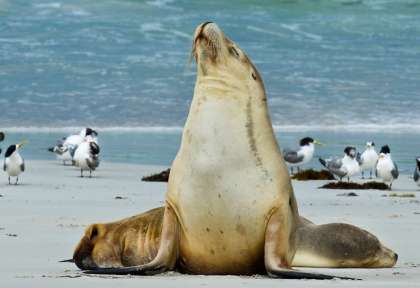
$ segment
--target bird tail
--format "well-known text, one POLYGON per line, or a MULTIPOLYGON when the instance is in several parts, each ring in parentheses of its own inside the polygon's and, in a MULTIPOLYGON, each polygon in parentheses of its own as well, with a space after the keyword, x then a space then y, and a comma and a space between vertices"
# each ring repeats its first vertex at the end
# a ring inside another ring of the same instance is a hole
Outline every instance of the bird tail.
POLYGON ((320 158, 319 157, 319 161, 325 168, 326 166, 326 161, 324 159, 320 158))

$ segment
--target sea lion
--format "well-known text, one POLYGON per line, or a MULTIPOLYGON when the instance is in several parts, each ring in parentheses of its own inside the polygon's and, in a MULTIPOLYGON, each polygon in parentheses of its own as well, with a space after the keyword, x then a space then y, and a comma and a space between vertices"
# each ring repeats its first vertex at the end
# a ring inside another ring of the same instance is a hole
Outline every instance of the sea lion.
MULTIPOLYGON (((75 249, 73 259, 76 265, 83 270, 89 270, 101 267, 121 267, 142 265, 148 263, 154 259, 158 251, 161 236, 164 207, 159 207, 140 214, 111 223, 93 224, 88 227, 75 249)), ((296 252, 291 265, 297 267, 353 268, 380 268, 391 267, 396 263, 397 255, 389 249, 381 244, 379 240, 369 232, 348 224, 338 223, 316 225, 303 217, 300 217, 299 226, 296 232, 296 252)))
POLYGON ((192 53, 197 63, 197 78, 191 107, 184 129, 180 148, 173 163, 168 183, 159 249, 154 259, 146 264, 130 267, 97 268, 85 272, 95 274, 126 274, 147 275, 160 273, 176 268, 182 272, 194 274, 235 274, 248 275, 258 273, 266 273, 273 277, 294 278, 332 279, 332 276, 291 270, 291 266, 296 250, 296 233, 300 219, 289 175, 274 134, 267 106, 264 85, 260 75, 246 54, 213 23, 207 21, 196 28, 192 53))

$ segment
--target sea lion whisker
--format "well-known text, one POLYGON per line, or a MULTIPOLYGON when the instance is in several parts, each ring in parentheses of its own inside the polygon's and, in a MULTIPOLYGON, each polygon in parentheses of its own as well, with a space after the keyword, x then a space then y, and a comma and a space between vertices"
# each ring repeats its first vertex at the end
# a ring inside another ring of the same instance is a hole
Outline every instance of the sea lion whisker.
POLYGON ((64 260, 57 261, 60 263, 74 263, 75 262, 73 258, 64 260))

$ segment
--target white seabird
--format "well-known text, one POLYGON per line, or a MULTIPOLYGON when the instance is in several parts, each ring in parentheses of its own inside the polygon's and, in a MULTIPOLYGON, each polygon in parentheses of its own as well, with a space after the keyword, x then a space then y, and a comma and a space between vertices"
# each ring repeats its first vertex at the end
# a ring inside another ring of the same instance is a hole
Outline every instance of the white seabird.
POLYGON ((370 172, 370 179, 372 179, 372 173, 376 166, 376 164, 378 160, 378 154, 375 149, 375 145, 374 142, 367 142, 366 145, 366 149, 360 156, 359 152, 358 155, 357 159, 359 163, 362 175, 363 180, 364 178, 364 171, 369 170, 370 172))
POLYGON ((320 163, 325 167, 333 174, 339 177, 341 182, 343 177, 347 177, 350 182, 350 177, 360 172, 360 168, 359 164, 356 159, 356 151, 355 147, 348 146, 344 150, 344 154, 343 158, 333 157, 334 158, 325 159, 319 158, 320 163))
POLYGON ((312 160, 314 154, 315 148, 315 144, 324 145, 319 141, 309 137, 305 137, 300 140, 300 147, 297 149, 293 149, 285 148, 283 151, 283 157, 287 164, 291 169, 291 174, 293 174, 293 167, 297 167, 298 173, 300 169, 300 166, 304 165, 308 163, 312 160))
POLYGON ((414 172, 413 178, 415 182, 416 182, 419 187, 420 185, 420 157, 417 157, 416 160, 416 166, 414 172))
POLYGON ((80 168, 81 172, 81 177, 83 177, 83 170, 89 170, 91 178, 92 173, 99 165, 99 155, 100 150, 99 145, 95 142, 91 140, 85 140, 78 146, 75 152, 74 157, 75 165, 80 168))
POLYGON ((81 130, 79 134, 69 135, 69 136, 57 141, 57 143, 55 146, 48 149, 51 152, 55 153, 59 161, 63 161, 63 165, 66 165, 67 160, 73 162, 74 154, 78 146, 85 140, 91 140, 97 143, 97 137, 98 133, 94 130, 90 128, 85 128, 81 130))
POLYGON ((399 174, 398 168, 395 162, 392 160, 389 146, 387 145, 386 145, 381 148, 378 160, 376 167, 376 176, 381 178, 384 182, 390 182, 389 187, 392 188, 392 182, 396 179, 398 178, 399 174))
POLYGON ((8 178, 9 186, 11 183, 10 178, 12 177, 16 177, 16 180, 15 185, 17 185, 18 184, 19 176, 21 173, 25 171, 25 165, 24 160, 21 156, 18 151, 20 147, 21 147, 26 143, 24 142, 20 142, 22 143, 11 145, 9 146, 5 154, 5 157, 3 166, 3 170, 8 173, 8 178))

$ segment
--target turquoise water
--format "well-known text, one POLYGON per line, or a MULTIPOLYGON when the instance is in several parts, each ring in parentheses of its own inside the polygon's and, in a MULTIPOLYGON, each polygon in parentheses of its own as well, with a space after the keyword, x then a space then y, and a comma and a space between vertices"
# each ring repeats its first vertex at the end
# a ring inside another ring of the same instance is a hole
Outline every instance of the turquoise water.
POLYGON ((26 138, 31 143, 22 151, 27 159, 54 159, 45 150, 59 138, 86 126, 99 129, 103 160, 148 164, 170 165, 178 148, 181 132, 192 96, 195 77, 195 64, 188 64, 193 31, 200 22, 211 20, 217 22, 222 29, 247 52, 260 71, 265 82, 272 119, 282 146, 294 146, 298 139, 307 135, 319 138, 329 146, 316 152, 319 156, 341 155, 344 147, 349 144, 362 148, 366 140, 374 140, 378 145, 389 144, 402 170, 411 172, 415 156, 420 155, 420 100, 420 0, 369 0, 207 1, 65 0, 0 0, 0 128, 8 133, 3 149, 8 144, 26 138))
POLYGON ((92 1, 84 0, 0 0, 0 127, 39 126, 80 126, 181 127, 185 120, 193 89, 195 67, 188 65, 192 34, 196 26, 203 21, 213 20, 250 55, 265 80, 274 125, 282 126, 327 127, 342 125, 350 131, 361 125, 371 125, 377 129, 420 129, 420 89, 420 1, 412 0, 390 1, 386 0, 250 1, 182 1, 160 0, 155 1, 111 0, 92 1))
MULTIPOLYGON (((373 140, 379 150, 381 146, 386 144, 390 145, 393 159, 397 162, 401 173, 410 174, 414 171, 415 163, 415 157, 420 155, 419 137, 415 134, 366 133, 336 132, 314 132, 308 134, 297 132, 277 132, 277 138, 281 147, 296 147, 298 140, 304 136, 309 135, 327 144, 322 148, 316 147, 315 157, 326 157, 334 155, 341 156, 346 145, 356 146, 362 153, 366 141, 373 140)), ((109 132, 99 132, 99 143, 101 147, 101 159, 106 161, 141 164, 170 166, 178 150, 181 139, 181 132, 155 133, 130 131, 132 132, 109 132)), ((48 160, 54 161, 55 157, 52 153, 48 152, 47 148, 54 144, 56 139, 61 138, 64 134, 60 132, 49 133, 45 132, 14 132, 6 135, 6 139, 0 146, 6 148, 7 144, 20 142, 23 138, 30 142, 21 150, 22 154, 29 164, 31 159, 48 160)), ((315 159, 306 167, 320 168, 319 161, 315 159)))

